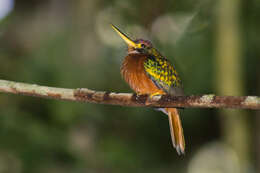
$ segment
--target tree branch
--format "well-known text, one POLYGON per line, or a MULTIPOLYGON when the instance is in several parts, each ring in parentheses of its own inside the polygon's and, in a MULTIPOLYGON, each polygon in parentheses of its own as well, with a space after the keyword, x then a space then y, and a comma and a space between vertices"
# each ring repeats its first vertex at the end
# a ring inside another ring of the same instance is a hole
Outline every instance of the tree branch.
POLYGON ((7 93, 19 94, 31 96, 47 98, 51 99, 64 100, 84 102, 104 104, 118 105, 122 106, 151 107, 167 107, 190 108, 228 108, 247 109, 251 109, 260 110, 260 97, 256 96, 216 96, 212 94, 199 96, 175 96, 175 97, 167 95, 159 96, 155 96, 150 99, 148 95, 139 95, 128 93, 122 93, 108 92, 96 91, 84 88, 76 89, 68 89, 52 87, 43 86, 32 84, 22 83, 4 80, 0 80, 0 92, 7 93))

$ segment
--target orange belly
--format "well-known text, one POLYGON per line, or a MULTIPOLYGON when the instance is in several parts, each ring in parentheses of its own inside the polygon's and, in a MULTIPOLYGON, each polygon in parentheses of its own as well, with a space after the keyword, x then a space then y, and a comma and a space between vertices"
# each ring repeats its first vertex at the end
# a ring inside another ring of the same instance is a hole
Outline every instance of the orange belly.
POLYGON ((146 58, 145 56, 137 54, 130 54, 132 55, 128 55, 124 60, 121 67, 121 73, 124 79, 137 94, 152 94, 158 92, 162 94, 164 94, 164 91, 158 88, 147 75, 144 69, 144 65, 143 64, 146 58))

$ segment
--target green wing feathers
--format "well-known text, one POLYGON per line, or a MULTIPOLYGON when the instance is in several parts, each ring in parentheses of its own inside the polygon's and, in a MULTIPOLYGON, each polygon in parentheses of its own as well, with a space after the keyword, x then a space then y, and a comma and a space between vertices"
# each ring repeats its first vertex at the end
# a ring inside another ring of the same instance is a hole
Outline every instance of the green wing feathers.
POLYGON ((182 87, 181 85, 181 81, 174 67, 166 58, 159 56, 148 56, 146 60, 144 62, 144 68, 147 74, 155 84, 157 87, 163 90, 167 93, 175 95, 182 95, 182 87), (178 91, 179 90, 181 90, 176 92, 176 87, 178 91), (179 94, 177 93, 181 93, 181 94, 179 94))

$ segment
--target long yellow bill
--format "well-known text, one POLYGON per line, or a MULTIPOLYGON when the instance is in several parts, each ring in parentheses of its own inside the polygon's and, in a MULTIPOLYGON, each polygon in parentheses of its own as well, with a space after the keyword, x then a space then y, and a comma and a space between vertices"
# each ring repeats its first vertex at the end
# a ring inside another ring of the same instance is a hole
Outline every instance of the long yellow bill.
POLYGON ((115 26, 112 24, 111 25, 111 26, 119 35, 129 46, 134 47, 136 48, 137 46, 138 45, 127 36, 122 32, 115 26))

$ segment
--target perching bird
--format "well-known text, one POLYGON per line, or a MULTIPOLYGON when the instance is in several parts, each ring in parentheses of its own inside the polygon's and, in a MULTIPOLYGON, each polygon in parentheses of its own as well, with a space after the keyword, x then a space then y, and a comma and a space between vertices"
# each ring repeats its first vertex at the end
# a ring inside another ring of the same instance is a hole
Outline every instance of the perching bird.
MULTIPOLYGON (((181 81, 173 65, 152 46, 151 42, 147 40, 139 39, 133 41, 118 29, 118 28, 111 24, 112 27, 128 45, 128 54, 125 58, 122 64, 121 69, 121 74, 125 80, 135 92, 139 95, 144 94, 149 94, 151 98, 156 95, 162 95, 169 94, 174 96, 178 96, 183 95, 183 93, 181 81)), ((176 108, 160 108, 161 111, 168 115, 171 135, 173 145, 176 149, 178 154, 184 154, 185 148, 185 142, 179 112, 176 108)))

